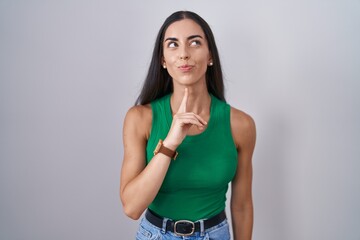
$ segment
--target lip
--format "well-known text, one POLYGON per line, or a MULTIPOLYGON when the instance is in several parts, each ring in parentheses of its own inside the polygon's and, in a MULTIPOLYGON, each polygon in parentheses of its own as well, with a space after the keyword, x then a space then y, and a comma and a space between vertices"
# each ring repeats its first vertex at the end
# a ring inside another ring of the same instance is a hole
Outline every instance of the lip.
POLYGON ((183 72, 187 72, 192 71, 190 70, 194 67, 191 65, 186 65, 188 64, 177 67, 183 72))

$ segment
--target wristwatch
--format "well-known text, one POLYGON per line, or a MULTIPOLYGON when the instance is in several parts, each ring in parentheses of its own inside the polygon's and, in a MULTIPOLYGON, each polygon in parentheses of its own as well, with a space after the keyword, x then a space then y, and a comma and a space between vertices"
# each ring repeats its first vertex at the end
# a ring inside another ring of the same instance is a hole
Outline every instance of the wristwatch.
POLYGON ((154 155, 159 154, 157 153, 161 153, 169 157, 174 160, 175 160, 178 155, 178 152, 176 151, 174 151, 168 148, 163 145, 163 141, 160 139, 154 151, 154 155))

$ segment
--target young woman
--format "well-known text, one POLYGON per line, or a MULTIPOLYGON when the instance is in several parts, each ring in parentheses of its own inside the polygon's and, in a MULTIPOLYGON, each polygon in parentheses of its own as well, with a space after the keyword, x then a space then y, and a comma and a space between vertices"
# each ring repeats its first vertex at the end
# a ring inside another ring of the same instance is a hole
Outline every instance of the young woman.
POLYGON ((255 125, 253 119, 245 113, 232 107, 225 102, 223 80, 220 60, 212 31, 206 22, 197 14, 187 11, 180 11, 174 13, 166 19, 158 34, 149 70, 141 93, 137 100, 136 105, 129 110, 125 118, 123 131, 124 153, 120 185, 120 195, 125 213, 132 219, 138 219, 146 210, 135 239, 185 239, 184 236, 191 236, 191 239, 230 239, 229 227, 224 210, 229 181, 231 184, 231 215, 234 240, 250 240, 252 235, 253 217, 252 186, 252 157, 255 144, 255 125))

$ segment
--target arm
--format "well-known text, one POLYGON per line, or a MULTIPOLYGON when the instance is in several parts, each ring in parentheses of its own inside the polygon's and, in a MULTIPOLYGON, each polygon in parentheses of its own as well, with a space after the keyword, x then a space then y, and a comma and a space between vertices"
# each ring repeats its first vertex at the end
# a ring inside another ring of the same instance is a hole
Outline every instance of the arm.
POLYGON ((170 163, 170 158, 162 154, 155 155, 146 168, 145 166, 146 162, 145 149, 151 126, 151 107, 149 106, 137 106, 130 109, 125 118, 123 130, 124 156, 121 173, 120 190, 120 194, 125 214, 134 219, 138 219, 146 208, 152 202, 160 188, 170 163))
POLYGON ((238 151, 238 165, 235 177, 232 182, 231 211, 234 240, 251 240, 252 236, 253 222, 253 212, 252 189, 252 157, 255 145, 256 137, 256 133, 255 124, 252 118, 248 115, 236 109, 231 109, 231 124, 233 137, 238 151))
MULTIPOLYGON (((130 109, 125 118, 123 132, 124 154, 120 183, 120 196, 123 206, 126 215, 133 219, 138 219, 151 202, 154 200, 162 184, 165 177, 171 161, 170 157, 160 153, 155 155, 147 166, 145 152, 147 141, 150 133, 152 118, 152 114, 150 105, 145 106, 136 106, 130 109)), ((174 150, 180 145, 186 135, 188 130, 192 125, 196 125, 200 128, 206 124, 204 120, 199 116, 193 113, 186 112, 187 95, 187 91, 185 91, 184 97, 180 105, 178 112, 174 115, 172 124, 168 134, 163 143, 164 146, 174 150)))

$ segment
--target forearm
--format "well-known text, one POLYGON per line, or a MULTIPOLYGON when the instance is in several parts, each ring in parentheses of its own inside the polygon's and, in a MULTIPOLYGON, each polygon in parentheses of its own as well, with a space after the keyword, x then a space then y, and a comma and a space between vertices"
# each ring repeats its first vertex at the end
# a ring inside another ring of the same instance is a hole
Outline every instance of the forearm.
POLYGON ((121 192, 121 198, 123 205, 125 213, 130 217, 134 219, 138 219, 151 202, 153 201, 157 194, 162 184, 165 177, 170 164, 171 160, 170 158, 162 154, 156 154, 150 162, 140 174, 135 178, 129 182, 125 185, 121 192))
POLYGON ((252 238, 253 222, 253 206, 252 204, 248 204, 248 206, 241 208, 231 208, 232 222, 234 240, 251 240, 252 238))

